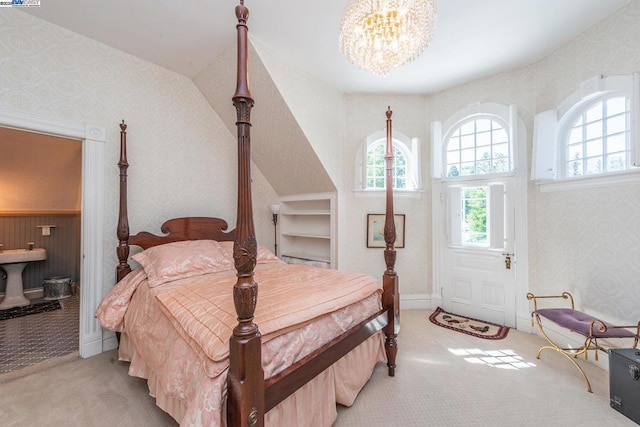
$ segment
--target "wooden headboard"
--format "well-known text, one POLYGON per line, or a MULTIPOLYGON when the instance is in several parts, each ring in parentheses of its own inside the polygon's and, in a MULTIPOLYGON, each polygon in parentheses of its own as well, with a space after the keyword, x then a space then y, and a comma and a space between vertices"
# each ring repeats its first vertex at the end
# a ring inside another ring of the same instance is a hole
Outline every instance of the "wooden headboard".
POLYGON ((128 220, 127 181, 127 173, 128 163, 126 153, 126 132, 127 126, 123 120, 120 126, 121 143, 120 150, 120 159, 118 164, 120 171, 120 195, 119 216, 117 228, 118 243, 117 254, 119 262, 116 271, 116 281, 122 280, 131 270, 128 260, 131 245, 138 246, 145 249, 155 246, 179 241, 204 239, 220 241, 233 241, 236 236, 235 230, 227 232, 228 224, 224 219, 209 217, 187 217, 170 219, 162 224, 161 232, 166 234, 161 236, 144 231, 138 233, 134 235, 130 235, 128 220))

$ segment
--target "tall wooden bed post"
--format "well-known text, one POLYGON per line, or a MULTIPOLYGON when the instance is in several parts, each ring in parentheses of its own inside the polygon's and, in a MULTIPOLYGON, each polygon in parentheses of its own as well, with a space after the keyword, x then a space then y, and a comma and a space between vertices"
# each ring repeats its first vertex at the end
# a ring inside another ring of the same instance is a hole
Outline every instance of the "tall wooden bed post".
POLYGON ((385 245, 384 256, 386 267, 383 277, 383 307, 387 312, 388 323, 384 328, 385 338, 385 349, 388 359, 387 363, 389 376, 395 376, 397 349, 397 337, 399 330, 399 304, 398 277, 395 270, 396 254, 394 245, 396 238, 396 231, 394 218, 393 195, 393 183, 392 179, 393 169, 393 151, 391 110, 389 106, 386 115, 386 151, 385 156, 386 178, 386 207, 384 233, 385 245))
POLYGON ((117 249, 117 255, 119 262, 116 271, 116 282, 118 282, 128 274, 131 270, 128 260, 130 249, 128 241, 130 234, 128 219, 127 194, 127 170, 128 166, 126 151, 126 132, 127 126, 123 119, 120 125, 120 158, 118 164, 120 173, 119 214, 117 228, 117 235, 119 242, 117 249))
POLYGON ((238 20, 237 29, 238 55, 237 60, 237 82, 235 94, 232 99, 237 112, 238 156, 238 190, 236 236, 234 243, 234 259, 237 272, 237 280, 233 290, 233 296, 238 322, 230 339, 230 366, 227 379, 228 393, 227 404, 229 426, 263 426, 265 410, 264 377, 261 361, 261 336, 257 325, 253 323, 258 294, 258 286, 254 279, 254 269, 256 264, 257 248, 252 212, 250 161, 250 115, 254 102, 251 96, 248 83, 248 51, 247 47, 248 30, 246 24, 248 17, 248 10, 244 5, 244 0, 234 9, 238 20))

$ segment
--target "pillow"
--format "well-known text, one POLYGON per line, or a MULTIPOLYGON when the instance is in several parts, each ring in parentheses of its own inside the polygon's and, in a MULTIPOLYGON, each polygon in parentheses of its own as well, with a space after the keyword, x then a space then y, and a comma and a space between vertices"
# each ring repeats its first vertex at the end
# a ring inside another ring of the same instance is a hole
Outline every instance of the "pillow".
POLYGON ((211 240, 194 240, 169 243, 149 248, 140 253, 134 255, 131 257, 143 267, 148 279, 149 286, 154 287, 170 281, 231 269, 233 265, 221 251, 218 242, 211 240))
MULTIPOLYGON (((269 249, 262 245, 258 245, 257 252, 257 263, 282 262, 279 258, 274 255, 269 249)), ((233 265, 235 262, 233 256, 233 248, 234 242, 230 241, 225 241, 221 242, 218 242, 221 250, 233 265)))

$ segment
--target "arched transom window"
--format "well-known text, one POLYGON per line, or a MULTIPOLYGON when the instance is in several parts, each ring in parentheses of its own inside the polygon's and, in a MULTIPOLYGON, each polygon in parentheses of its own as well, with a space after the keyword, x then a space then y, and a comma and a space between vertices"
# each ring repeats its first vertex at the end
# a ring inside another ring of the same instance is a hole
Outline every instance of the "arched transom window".
POLYGON ((464 121, 452 130, 445 143, 445 150, 446 177, 452 177, 511 172, 513 168, 511 143, 505 125, 495 118, 486 116, 484 117, 473 117, 464 121))

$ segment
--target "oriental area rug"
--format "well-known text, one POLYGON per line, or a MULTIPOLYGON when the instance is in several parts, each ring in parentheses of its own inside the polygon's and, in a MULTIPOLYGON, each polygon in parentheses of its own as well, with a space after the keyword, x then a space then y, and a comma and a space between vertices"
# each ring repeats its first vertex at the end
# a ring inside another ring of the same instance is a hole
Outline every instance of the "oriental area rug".
POLYGON ((487 339, 496 340, 505 338, 510 328, 458 315, 444 311, 442 308, 438 307, 429 318, 431 322, 439 326, 452 330, 460 332, 480 338, 487 339))
POLYGON ((26 306, 9 308, 10 309, 0 310, 0 320, 5 320, 13 318, 56 310, 62 308, 58 300, 54 300, 52 301, 46 301, 38 303, 31 304, 26 306))

